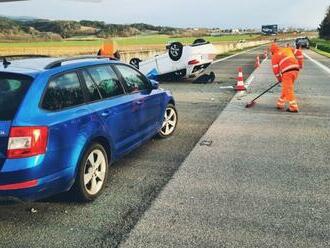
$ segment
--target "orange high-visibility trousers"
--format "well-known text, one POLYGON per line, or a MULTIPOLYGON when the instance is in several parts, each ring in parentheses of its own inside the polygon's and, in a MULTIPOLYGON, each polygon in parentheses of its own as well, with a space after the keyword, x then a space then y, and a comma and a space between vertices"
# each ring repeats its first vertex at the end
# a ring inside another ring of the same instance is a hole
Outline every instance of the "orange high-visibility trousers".
POLYGON ((298 105, 297 105, 295 96, 294 91, 294 83, 298 76, 298 71, 291 71, 283 73, 282 78, 282 91, 281 96, 278 102, 278 107, 284 107, 285 103, 288 102, 289 102, 289 108, 293 110, 298 110, 298 105))

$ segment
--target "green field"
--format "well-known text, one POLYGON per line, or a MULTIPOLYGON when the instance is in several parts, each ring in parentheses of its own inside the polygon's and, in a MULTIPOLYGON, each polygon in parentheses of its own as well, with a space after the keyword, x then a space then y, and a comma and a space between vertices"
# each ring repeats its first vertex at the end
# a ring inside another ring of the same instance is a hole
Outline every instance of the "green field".
MULTIPOLYGON (((193 42, 196 38, 195 37, 175 38, 165 35, 150 35, 148 36, 140 36, 120 38, 114 38, 117 42, 119 46, 142 45, 158 45, 165 44, 172 41, 177 41, 181 42, 185 44, 189 44, 193 42)), ((73 46, 98 46, 102 44, 102 39, 84 40, 72 40, 60 41, 34 42, 0 42, 0 47, 52 47, 73 46)), ((225 35, 227 36, 212 37, 214 36, 202 37, 204 39, 214 43, 219 42, 235 41, 244 40, 248 40, 255 39, 259 37, 258 35, 225 35)))
POLYGON ((318 39, 312 39, 311 42, 312 50, 313 50, 319 53, 328 57, 330 57, 330 40, 318 39))
MULTIPOLYGON (((123 38, 117 38, 116 41, 117 41, 119 45, 146 45, 161 44, 165 44, 172 41, 177 41, 181 42, 185 44, 190 44, 197 38, 195 37, 174 38, 166 35, 157 35, 155 36, 142 36, 123 38)), ((223 36, 212 36, 200 37, 206 40, 214 43, 219 42, 234 41, 255 39, 259 37, 258 35, 227 35, 223 36)))

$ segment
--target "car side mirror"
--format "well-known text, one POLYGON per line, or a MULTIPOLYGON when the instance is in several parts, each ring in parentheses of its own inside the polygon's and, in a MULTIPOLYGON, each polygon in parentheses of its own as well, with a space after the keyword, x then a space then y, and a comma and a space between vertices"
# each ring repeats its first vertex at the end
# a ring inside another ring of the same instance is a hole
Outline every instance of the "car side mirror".
POLYGON ((159 82, 158 82, 154 80, 150 80, 152 90, 153 89, 159 89, 159 82))

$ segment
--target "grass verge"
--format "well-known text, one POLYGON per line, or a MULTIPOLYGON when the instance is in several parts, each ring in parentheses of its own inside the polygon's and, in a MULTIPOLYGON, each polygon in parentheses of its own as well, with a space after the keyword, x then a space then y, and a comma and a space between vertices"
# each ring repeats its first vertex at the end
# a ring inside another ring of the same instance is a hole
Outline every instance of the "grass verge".
POLYGON ((330 40, 320 39, 312 39, 311 42, 311 49, 316 52, 327 57, 330 57, 330 40))
POLYGON ((327 57, 330 58, 330 53, 324 51, 311 47, 311 50, 316 52, 317 53, 327 57))

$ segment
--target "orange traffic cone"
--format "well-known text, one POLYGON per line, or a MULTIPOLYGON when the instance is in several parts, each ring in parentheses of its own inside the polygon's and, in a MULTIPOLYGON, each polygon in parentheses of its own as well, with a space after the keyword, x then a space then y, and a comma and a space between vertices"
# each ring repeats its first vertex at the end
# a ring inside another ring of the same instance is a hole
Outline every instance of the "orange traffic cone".
POLYGON ((260 59, 259 54, 256 58, 255 68, 259 68, 260 66, 260 59))
POLYGON ((237 84, 235 88, 236 91, 242 91, 246 90, 246 88, 244 84, 243 71, 242 67, 239 67, 238 69, 238 73, 237 84))

